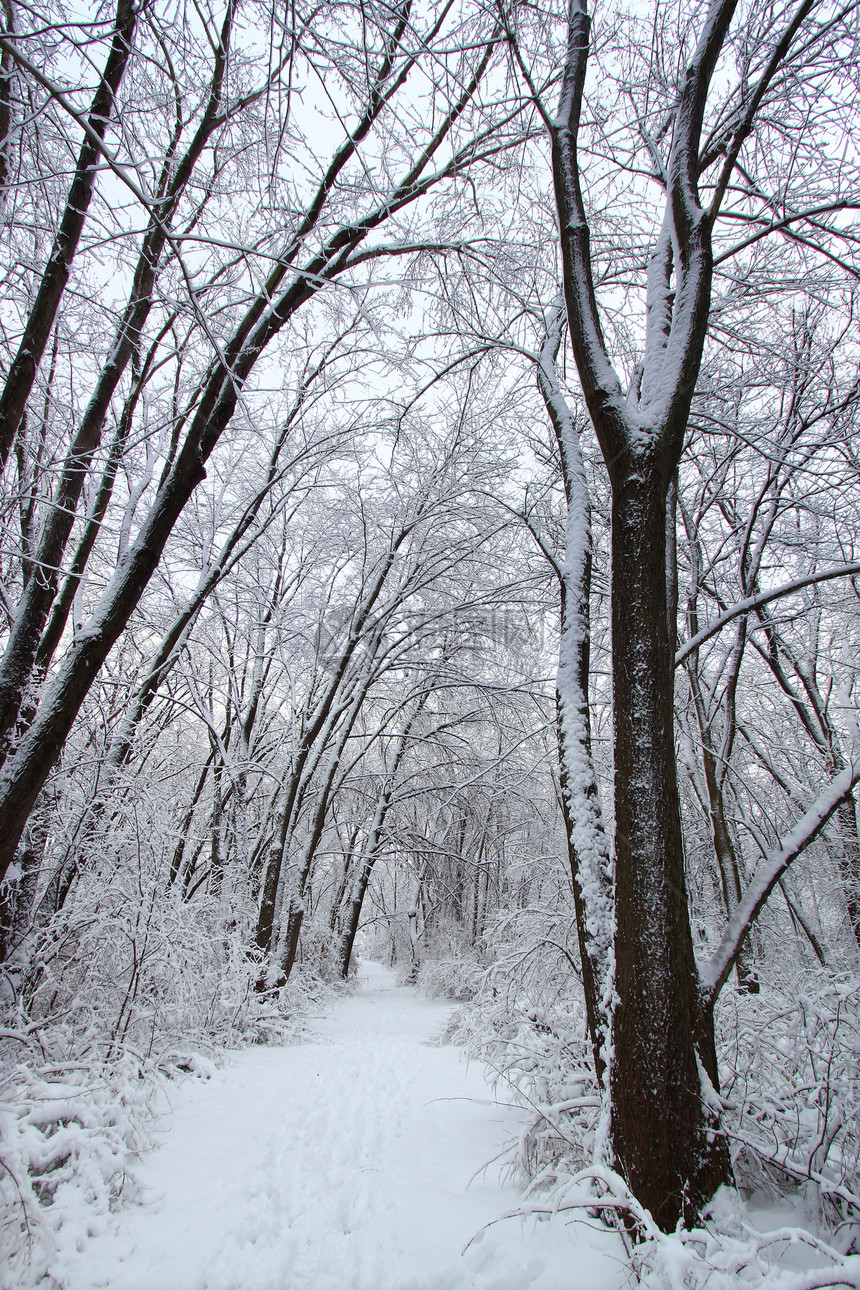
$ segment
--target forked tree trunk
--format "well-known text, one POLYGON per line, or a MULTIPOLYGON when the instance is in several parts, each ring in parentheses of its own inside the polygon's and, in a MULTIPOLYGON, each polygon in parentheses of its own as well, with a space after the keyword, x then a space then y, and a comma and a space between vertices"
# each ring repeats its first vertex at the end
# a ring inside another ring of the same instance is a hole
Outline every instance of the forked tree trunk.
MULTIPOLYGON (((637 379, 623 387, 607 350, 596 292, 578 142, 591 33, 585 0, 569 0, 568 40, 557 113, 541 109, 550 138, 569 330, 579 379, 612 486, 612 654, 615 770, 615 1006, 610 1077, 611 1133, 616 1163, 632 1190, 664 1231, 696 1218, 719 1185, 731 1179, 727 1146, 712 1116, 707 1080, 716 1081, 716 1065, 711 994, 701 988, 695 965, 687 904, 673 733, 674 666, 667 622, 667 494, 681 457, 708 326, 713 265, 711 233, 741 148, 753 127, 756 110, 803 20, 803 8, 784 29, 728 141, 706 210, 698 192, 703 122, 711 83, 736 7, 736 0, 712 0, 701 22, 700 37, 678 82, 676 100, 665 130, 669 156, 661 160, 667 190, 663 220, 648 257, 644 349, 637 379)), ((515 32, 508 32, 522 68, 515 32)))

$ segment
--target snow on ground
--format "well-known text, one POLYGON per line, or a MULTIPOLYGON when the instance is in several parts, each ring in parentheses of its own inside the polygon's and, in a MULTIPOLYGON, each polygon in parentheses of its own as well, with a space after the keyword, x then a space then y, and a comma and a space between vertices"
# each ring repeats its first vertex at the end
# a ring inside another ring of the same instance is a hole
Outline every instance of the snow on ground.
POLYGON ((548 1221, 509 1219, 481 1229, 521 1203, 521 1191, 491 1163, 522 1126, 521 1112, 496 1102, 479 1063, 467 1064, 458 1048, 428 1046, 450 1013, 451 1005, 421 998, 412 987, 395 987, 390 973, 374 963, 363 963, 359 993, 336 1003, 315 1025, 319 1042, 238 1052, 210 1081, 188 1080, 175 1091, 162 1142, 137 1169, 149 1203, 124 1210, 111 1231, 95 1236, 53 1270, 59 1284, 71 1290, 473 1290, 616 1290, 624 1282, 616 1239, 558 1216, 548 1221))

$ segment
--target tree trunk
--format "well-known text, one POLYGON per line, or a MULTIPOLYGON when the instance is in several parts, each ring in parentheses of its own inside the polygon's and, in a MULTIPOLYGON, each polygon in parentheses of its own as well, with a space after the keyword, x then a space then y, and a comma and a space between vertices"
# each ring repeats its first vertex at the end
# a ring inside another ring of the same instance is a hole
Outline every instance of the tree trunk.
POLYGON ((666 604, 666 485, 653 458, 639 461, 614 486, 612 526, 612 603, 616 832, 616 1008, 614 1016, 614 1059, 611 1070, 612 1138, 618 1164, 633 1192, 664 1230, 673 1230, 679 1220, 692 1218, 730 1176, 727 1146, 709 1119, 697 1060, 696 1037, 702 1064, 716 1086, 712 1017, 700 1015, 696 972, 688 912, 673 735, 673 660, 668 638, 666 604))
MULTIPOLYGON (((742 887, 740 866, 725 811, 724 789, 727 763, 731 748, 731 739, 722 749, 720 766, 712 735, 712 722, 707 711, 698 669, 698 654, 697 650, 687 662, 688 677, 698 724, 707 800, 707 809, 715 858, 717 862, 727 919, 731 919, 742 898, 742 887)), ((740 988, 749 993, 758 993, 760 989, 748 941, 737 958, 736 969, 740 988)), ((741 649, 734 650, 737 662, 723 696, 724 720, 734 728, 734 693, 743 641, 741 637, 741 649)), ((698 616, 692 595, 688 608, 688 621, 691 637, 698 631, 698 616)))
POLYGON ((356 823, 350 830, 347 848, 342 857, 342 867, 330 908, 328 924, 330 932, 334 934, 342 925, 344 910, 344 903, 350 878, 360 826, 356 823))
POLYGON ((411 983, 416 982, 420 968, 420 957, 418 923, 422 884, 422 876, 418 875, 414 886, 412 898, 408 912, 408 919, 410 954, 410 970, 407 980, 411 983))
POLYGON ((309 864, 298 880, 299 885, 290 902, 285 937, 285 948, 282 956, 281 971, 276 987, 284 985, 289 979, 297 958, 301 930, 305 913, 304 896, 306 881, 310 868, 309 864))
POLYGON ((839 850, 838 857, 838 866, 845 894, 848 922, 856 943, 860 947, 860 840, 858 840, 858 830, 855 798, 852 793, 840 804, 835 814, 833 830, 839 850))
POLYGON ((562 296, 552 305, 538 365, 538 384, 558 443, 567 507, 564 559, 556 571, 559 577, 561 622, 556 701, 560 794, 567 841, 587 1022, 598 1080, 603 1084, 606 1064, 603 1050, 609 1039, 612 984, 611 949, 614 922, 611 855, 603 823, 592 751, 589 698, 591 624, 592 531, 589 493, 577 427, 558 380, 556 360, 565 324, 562 296))
POLYGON ((346 913, 345 922, 338 949, 338 971, 341 978, 345 980, 348 976, 351 959, 363 904, 376 855, 371 853, 363 858, 361 867, 352 891, 346 913))
MULTIPOLYGON (((558 111, 542 111, 550 137, 569 332, 580 383, 612 486, 612 645, 616 853, 615 1007, 610 1075, 611 1137, 618 1166, 635 1195, 663 1230, 672 1231, 680 1220, 694 1220, 720 1184, 730 1181, 729 1153, 712 1115, 705 1075, 715 1084, 716 1062, 711 1011, 701 1003, 688 914, 673 731, 674 666, 667 621, 667 493, 682 453, 708 325, 713 264, 710 233, 739 150, 752 127, 753 114, 741 118, 708 211, 701 206, 698 163, 704 114, 711 82, 736 6, 736 0, 713 0, 683 75, 669 120, 664 217, 648 255, 645 303, 645 345, 636 381, 622 384, 607 349, 597 294, 578 140, 592 28, 584 0, 570 0, 567 43, 558 111)), ((761 83, 763 93, 773 72, 770 63, 761 83)))

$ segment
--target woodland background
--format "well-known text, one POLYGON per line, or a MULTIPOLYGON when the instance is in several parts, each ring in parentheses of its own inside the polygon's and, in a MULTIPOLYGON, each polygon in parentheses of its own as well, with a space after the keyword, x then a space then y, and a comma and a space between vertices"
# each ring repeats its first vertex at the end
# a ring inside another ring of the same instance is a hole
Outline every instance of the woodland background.
MULTIPOLYGON (((300 1032, 307 1003, 348 982, 355 952, 380 958, 429 991, 471 1002, 454 1028, 536 1111, 517 1161, 526 1180, 559 1196, 586 1169, 611 1192, 599 1051, 587 1026, 580 931, 611 941, 612 921, 587 923, 589 893, 575 883, 577 806, 614 823, 610 557, 612 492, 567 341, 556 209, 543 105, 558 101, 574 8, 471 3, 131 4, 82 8, 4 0, 0 60, 0 194, 2 198, 0 613, 0 812, 4 1233, 22 1276, 39 1276, 81 1199, 96 1213, 116 1205, 154 1086, 239 1044, 279 1042, 300 1032), (594 796, 559 757, 556 681, 564 708, 563 602, 586 555, 586 693, 594 796)), ((740 138, 714 237, 708 327, 679 462, 666 496, 668 635, 675 653, 674 732, 688 913, 697 960, 713 962, 728 922, 781 854, 793 850, 760 900, 742 907, 748 931, 715 1008, 721 1115, 738 1185, 799 1198, 834 1258, 853 1253, 858 1217, 860 858, 856 806, 860 460, 858 456, 857 5, 740 3, 716 63, 699 141, 702 184, 740 138), (759 99, 754 95, 781 31, 793 35, 759 99)), ((703 27, 719 8, 683 3, 596 11, 578 144, 603 332, 625 389, 641 384, 649 258, 659 241, 678 95, 703 27)))

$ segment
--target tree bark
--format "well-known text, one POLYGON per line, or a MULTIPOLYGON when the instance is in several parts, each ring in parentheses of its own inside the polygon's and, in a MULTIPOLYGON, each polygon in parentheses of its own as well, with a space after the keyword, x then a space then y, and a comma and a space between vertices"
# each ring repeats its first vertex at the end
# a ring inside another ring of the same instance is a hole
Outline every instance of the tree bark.
POLYGON ((612 1139, 618 1162, 630 1187, 664 1230, 672 1230, 680 1219, 693 1217, 729 1176, 728 1152, 706 1111, 696 1051, 714 1085, 713 1036, 699 1010, 698 985, 688 913, 674 747, 673 661, 667 629, 665 540, 667 483, 655 461, 641 462, 614 491, 612 522, 612 605, 616 815, 616 1007, 614 1017, 614 1060, 611 1071, 612 1139))
POLYGON ((860 947, 860 839, 858 839, 858 829, 855 797, 852 792, 840 805, 836 810, 833 830, 839 851, 838 856, 838 865, 845 894, 848 923, 856 943, 860 947))

